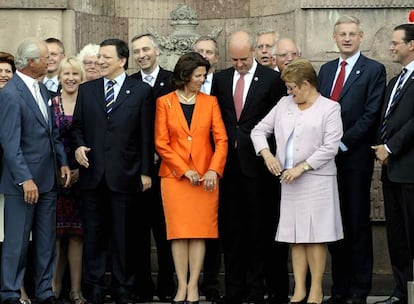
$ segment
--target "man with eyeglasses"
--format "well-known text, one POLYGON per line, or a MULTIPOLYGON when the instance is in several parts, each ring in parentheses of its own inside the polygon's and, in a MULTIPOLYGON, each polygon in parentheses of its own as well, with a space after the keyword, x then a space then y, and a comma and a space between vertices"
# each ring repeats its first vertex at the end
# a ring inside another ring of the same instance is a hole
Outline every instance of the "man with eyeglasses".
POLYGON ((386 80, 385 67, 380 63, 368 58, 361 53, 360 46, 363 40, 363 32, 358 18, 351 16, 342 16, 336 22, 334 26, 333 38, 339 50, 339 58, 322 65, 319 74, 319 90, 322 95, 340 103, 343 126, 343 135, 336 160, 341 212, 344 229, 344 239, 328 246, 332 260, 332 275, 333 283, 331 297, 327 302, 331 304, 365 304, 372 285, 373 255, 372 233, 370 219, 370 188, 374 165, 374 154, 371 146, 376 140, 376 132, 385 90, 386 80))
POLYGON ((413 280, 414 236, 414 210, 413 206, 414 188, 414 143, 413 139, 414 129, 414 105, 413 101, 414 91, 414 24, 403 24, 394 28, 392 35, 390 49, 392 61, 400 64, 403 68, 401 73, 391 79, 387 87, 378 136, 378 145, 373 147, 376 153, 377 160, 382 164, 382 182, 384 201, 389 253, 396 286, 392 295, 385 300, 376 303, 389 304, 406 304, 408 299, 407 282, 413 280))
POLYGON ((272 65, 276 71, 282 72, 291 61, 300 57, 301 57, 301 53, 295 42, 289 38, 280 38, 275 44, 272 50, 272 65))
POLYGON ((58 68, 61 61, 65 56, 65 51, 63 43, 59 39, 51 37, 46 39, 45 41, 47 45, 49 52, 48 56, 47 73, 45 77, 43 78, 43 82, 47 88, 51 95, 53 97, 59 94, 59 82, 57 72, 58 74, 58 68))
POLYGON ((264 66, 272 67, 272 49, 276 42, 278 38, 278 33, 271 29, 261 31, 256 34, 255 53, 255 57, 258 62, 264 66))

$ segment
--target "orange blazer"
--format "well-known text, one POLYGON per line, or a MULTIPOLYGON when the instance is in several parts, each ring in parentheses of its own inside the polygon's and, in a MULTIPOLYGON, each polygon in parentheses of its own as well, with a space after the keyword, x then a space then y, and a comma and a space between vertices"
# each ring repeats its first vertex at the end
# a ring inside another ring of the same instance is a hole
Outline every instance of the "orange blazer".
POLYGON ((222 177, 227 154, 227 136, 224 124, 222 120, 220 109, 216 97, 199 92, 197 95, 190 128, 189 127, 177 96, 174 91, 157 99, 155 125, 155 143, 157 151, 162 160, 159 173, 161 177, 175 176, 177 178, 181 178, 187 170, 194 169, 202 176, 210 169, 216 171, 222 177), (214 141, 214 152, 211 141, 211 137, 214 141))

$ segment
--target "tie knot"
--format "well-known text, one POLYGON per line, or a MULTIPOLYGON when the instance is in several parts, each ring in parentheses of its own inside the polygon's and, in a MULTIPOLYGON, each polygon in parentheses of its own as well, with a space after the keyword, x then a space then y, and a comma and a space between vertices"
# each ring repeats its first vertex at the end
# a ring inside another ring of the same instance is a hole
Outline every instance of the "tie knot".
POLYGON ((345 67, 347 64, 347 62, 345 60, 341 62, 341 67, 345 67))
POLYGON ((151 83, 153 79, 153 77, 154 76, 148 75, 144 77, 144 79, 147 83, 151 83))
POLYGON ((406 68, 403 68, 402 72, 401 70, 401 77, 405 77, 404 76, 407 72, 408 70, 406 68))
POLYGON ((107 88, 109 88, 113 87, 116 83, 116 81, 114 80, 109 80, 107 83, 107 88))

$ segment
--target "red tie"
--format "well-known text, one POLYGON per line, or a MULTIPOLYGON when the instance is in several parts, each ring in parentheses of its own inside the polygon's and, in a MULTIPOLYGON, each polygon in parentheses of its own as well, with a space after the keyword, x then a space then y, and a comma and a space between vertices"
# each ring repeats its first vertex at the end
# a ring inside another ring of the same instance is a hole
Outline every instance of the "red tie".
POLYGON ((240 74, 240 76, 236 84, 234 95, 234 99, 235 107, 236 112, 237 120, 239 120, 243 107, 243 103, 244 83, 244 75, 240 74))
POLYGON ((335 101, 338 101, 343 87, 345 76, 345 71, 346 61, 342 61, 341 64, 341 69, 336 80, 331 96, 331 99, 335 101))

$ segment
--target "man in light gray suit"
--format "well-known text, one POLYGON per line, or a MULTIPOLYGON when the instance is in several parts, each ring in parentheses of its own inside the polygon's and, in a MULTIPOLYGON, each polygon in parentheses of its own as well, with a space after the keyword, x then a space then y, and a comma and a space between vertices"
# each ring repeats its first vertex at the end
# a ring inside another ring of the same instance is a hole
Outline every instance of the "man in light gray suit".
POLYGON ((5 194, 5 219, 4 226, 5 232, 1 262, 1 288, 0 295, 2 303, 19 304, 20 291, 23 281, 26 265, 30 231, 32 230, 34 275, 35 291, 35 296, 39 304, 54 304, 55 300, 51 286, 55 260, 56 197, 57 193, 58 173, 65 187, 70 184, 70 172, 63 146, 58 139, 58 131, 55 122, 48 93, 46 87, 37 81, 46 73, 48 54, 48 50, 44 41, 33 39, 27 39, 20 44, 16 56, 16 66, 18 70, 14 76, 0 94, 0 142, 4 152, 3 161, 3 169, 0 181, 0 192, 5 194))

